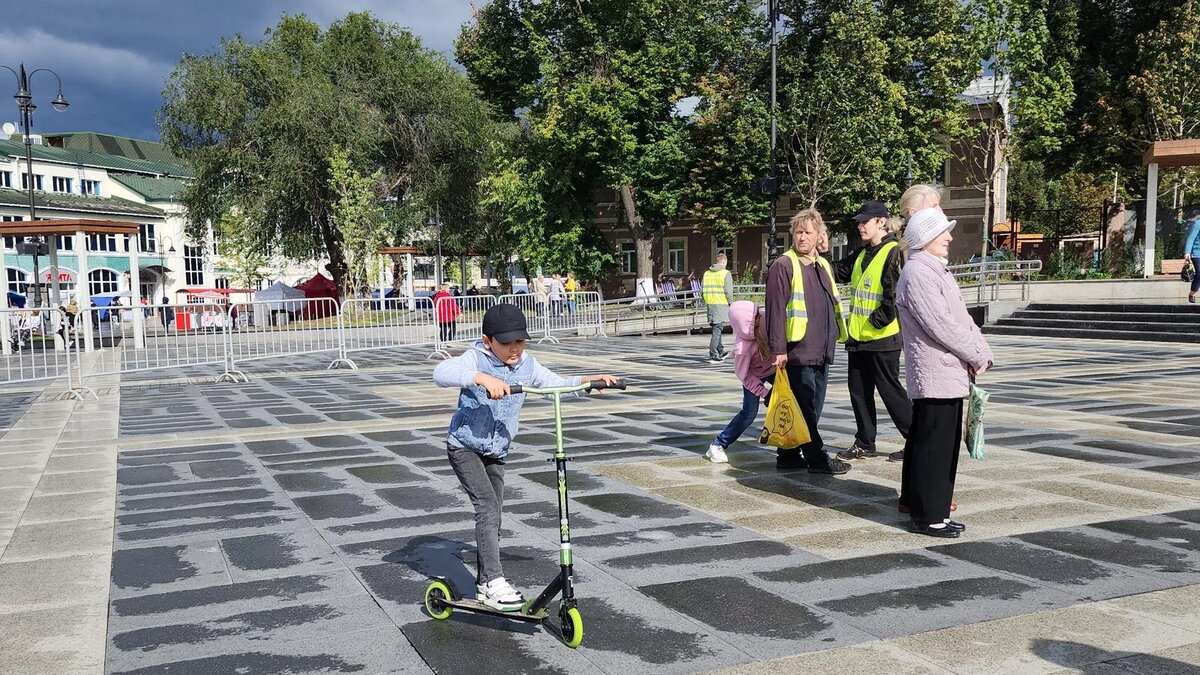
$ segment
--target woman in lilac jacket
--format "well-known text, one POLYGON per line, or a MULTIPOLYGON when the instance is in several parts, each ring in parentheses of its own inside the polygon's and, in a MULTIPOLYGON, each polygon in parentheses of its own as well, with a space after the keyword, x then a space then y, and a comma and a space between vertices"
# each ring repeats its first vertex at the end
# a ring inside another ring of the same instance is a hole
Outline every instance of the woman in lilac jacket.
POLYGON ((972 321, 953 275, 947 269, 947 256, 954 221, 949 221, 939 207, 928 207, 913 213, 904 233, 911 253, 897 284, 896 299, 902 330, 908 395, 914 403, 912 425, 906 442, 902 475, 902 493, 906 496, 911 517, 910 531, 937 537, 956 538, 966 527, 949 518, 963 429, 964 397, 968 396, 970 377, 984 373, 992 364, 993 355, 979 328, 972 321))

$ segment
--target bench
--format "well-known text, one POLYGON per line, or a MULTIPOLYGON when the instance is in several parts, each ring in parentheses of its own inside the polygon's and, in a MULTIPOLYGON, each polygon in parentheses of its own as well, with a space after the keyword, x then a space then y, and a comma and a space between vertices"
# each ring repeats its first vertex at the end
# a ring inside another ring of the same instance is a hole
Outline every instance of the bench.
POLYGON ((1183 268, 1186 261, 1182 259, 1165 259, 1161 261, 1161 274, 1168 275, 1179 275, 1183 268))

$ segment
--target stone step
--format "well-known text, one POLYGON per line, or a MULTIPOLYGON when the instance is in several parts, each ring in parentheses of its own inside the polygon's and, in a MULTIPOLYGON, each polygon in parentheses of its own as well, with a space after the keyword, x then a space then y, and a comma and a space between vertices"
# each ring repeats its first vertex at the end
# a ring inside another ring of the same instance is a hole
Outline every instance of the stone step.
POLYGON ((1122 332, 1200 333, 1200 324, 1194 324, 1163 322, 1149 322, 1122 320, 1106 320, 1098 318, 1076 319, 1052 319, 1041 317, 1027 317, 1020 314, 999 319, 995 325, 1008 326, 1057 328, 1122 332))
POLYGON ((1120 340, 1147 341, 1151 342, 1200 343, 1200 332, 1190 332, 1176 333, 1161 331, 1149 331, 1145 332, 1131 331, 1093 330, 1067 327, 1016 326, 1008 325, 990 325, 983 328, 983 333, 997 335, 1009 335, 1081 339, 1120 340))
POLYGON ((1122 303, 1032 303, 1025 309, 1037 311, 1074 312, 1136 313, 1141 314, 1189 314, 1200 315, 1200 304, 1144 304, 1122 303))
POLYGON ((1162 312, 1150 313, 1116 312, 1068 311, 1040 310, 1023 309, 1012 314, 1005 318, 1015 318, 1037 320, 1115 321, 1126 322, 1158 323, 1182 325, 1195 325, 1200 326, 1200 313, 1176 313, 1162 312))

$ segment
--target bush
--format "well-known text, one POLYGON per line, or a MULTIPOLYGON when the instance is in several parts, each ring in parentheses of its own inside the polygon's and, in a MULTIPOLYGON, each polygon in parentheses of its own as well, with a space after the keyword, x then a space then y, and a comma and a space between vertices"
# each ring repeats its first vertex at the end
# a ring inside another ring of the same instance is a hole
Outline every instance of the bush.
POLYGON ((1081 273, 1081 269, 1090 268, 1090 265, 1085 265, 1082 257, 1073 250, 1067 249, 1059 249, 1051 254, 1046 275, 1049 279, 1060 280, 1070 280, 1084 278, 1085 275, 1081 273))

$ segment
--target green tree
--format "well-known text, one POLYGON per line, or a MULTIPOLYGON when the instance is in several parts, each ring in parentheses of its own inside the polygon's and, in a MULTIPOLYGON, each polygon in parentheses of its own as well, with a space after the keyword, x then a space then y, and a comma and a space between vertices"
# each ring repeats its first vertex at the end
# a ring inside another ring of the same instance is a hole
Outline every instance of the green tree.
POLYGON ((267 253, 268 249, 261 235, 263 229, 251 219, 232 210, 225 213, 219 222, 215 233, 220 242, 220 259, 232 271, 232 281, 235 285, 248 288, 256 288, 259 281, 275 274, 278 268, 277 262, 267 253))
POLYGON ((336 148, 343 148, 365 176, 380 171, 379 194, 385 196, 398 242, 421 224, 434 205, 440 205, 451 235, 470 230, 478 208, 477 184, 491 133, 490 111, 467 80, 443 56, 423 48, 411 33, 362 13, 352 13, 323 30, 304 16, 284 17, 262 42, 251 43, 239 37, 223 40, 218 50, 202 56, 185 55, 167 81, 159 120, 165 144, 194 167, 197 176, 184 193, 191 236, 199 238, 228 212, 253 213, 262 226, 262 243, 270 250, 294 258, 328 257, 328 267, 340 289, 345 287, 349 269, 343 234, 332 218, 337 195, 329 178, 329 160, 336 148))
POLYGON ((1137 39, 1139 72, 1130 78, 1130 88, 1142 97, 1145 103, 1145 123, 1151 140, 1171 140, 1200 138, 1200 2, 1188 0, 1154 28, 1137 39))
POLYGON ((892 155, 904 145, 901 114, 905 102, 903 87, 887 76, 888 45, 881 36, 886 25, 872 0, 843 0, 835 2, 798 3, 790 17, 789 36, 783 47, 782 68, 787 74, 781 97, 781 125, 786 134, 786 159, 802 203, 840 213, 848 213, 865 195, 877 196, 892 193, 900 167, 892 155))
POLYGON ((517 205, 534 215, 528 226, 557 248, 564 242, 601 243, 593 228, 596 187, 611 189, 617 196, 616 217, 636 241, 639 278, 652 278, 651 250, 684 205, 691 162, 687 121, 675 113, 676 102, 698 93, 700 80, 730 61, 747 45, 745 34, 755 17, 755 2, 744 0, 596 0, 589 2, 538 2, 534 0, 498 0, 485 5, 461 34, 456 51, 472 80, 507 115, 520 119, 526 130, 520 137, 519 154, 500 169, 507 174, 492 195, 513 195, 517 205))
POLYGON ((344 295, 356 294, 359 289, 369 285, 370 274, 378 258, 377 249, 387 244, 391 228, 381 203, 382 172, 377 170, 370 175, 363 175, 351 162, 348 152, 341 148, 335 148, 328 161, 330 188, 335 198, 330 207, 330 215, 342 242, 346 264, 345 287, 341 290, 344 295))

